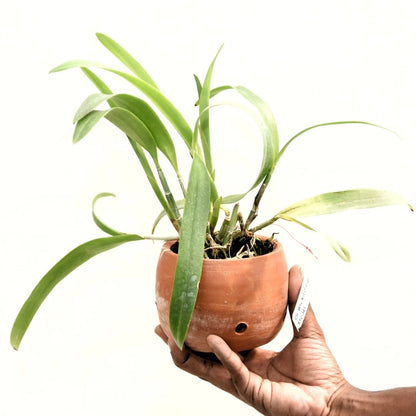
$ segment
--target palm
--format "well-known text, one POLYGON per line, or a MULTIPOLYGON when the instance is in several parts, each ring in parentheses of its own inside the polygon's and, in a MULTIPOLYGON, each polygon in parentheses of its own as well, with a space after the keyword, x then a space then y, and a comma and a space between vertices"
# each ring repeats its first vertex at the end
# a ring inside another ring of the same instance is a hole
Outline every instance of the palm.
POLYGON ((284 414, 305 415, 303 414, 322 415, 327 411, 329 399, 336 390, 345 381, 321 334, 313 338, 307 338, 296 336, 288 346, 279 353, 261 349, 255 349, 246 356, 243 361, 249 372, 241 386, 236 388, 234 393, 246 401, 251 398, 251 404, 262 413, 274 415, 284 414))

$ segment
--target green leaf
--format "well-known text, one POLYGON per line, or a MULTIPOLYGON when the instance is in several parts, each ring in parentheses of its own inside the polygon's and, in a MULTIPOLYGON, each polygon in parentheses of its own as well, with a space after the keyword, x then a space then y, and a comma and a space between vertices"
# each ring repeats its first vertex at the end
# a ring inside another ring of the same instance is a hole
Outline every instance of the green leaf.
POLYGON ((330 122, 314 125, 305 129, 298 133, 294 136, 283 146, 278 155, 277 162, 281 157, 292 142, 305 133, 311 130, 322 127, 339 125, 358 124, 366 125, 379 128, 385 130, 389 131, 396 135, 398 135, 394 131, 379 125, 367 122, 361 121, 339 121, 335 122, 330 122))
POLYGON ((202 159, 196 155, 193 160, 189 180, 180 237, 178 257, 170 309, 170 328, 174 338, 179 347, 182 348, 195 305, 202 268, 205 238, 210 205, 210 179, 202 159))
POLYGON ((191 128, 182 115, 170 101, 154 86, 133 75, 116 70, 102 64, 93 61, 83 60, 70 60, 52 69, 50 72, 58 72, 74 68, 85 67, 93 67, 105 70, 115 74, 128 81, 146 95, 159 109, 166 117, 182 137, 190 150, 191 150, 193 133, 191 128))
MULTIPOLYGON (((331 214, 354 209, 362 209, 373 208, 391 205, 403 204, 407 204, 406 200, 400 195, 394 192, 374 189, 354 189, 342 191, 325 193, 299 201, 280 211, 276 216, 287 215, 298 217, 306 217, 331 214)), ((409 205, 412 210, 413 208, 409 205)))
POLYGON ((98 40, 115 56, 129 69, 137 76, 156 88, 158 88, 154 81, 140 63, 129 53, 115 41, 109 37, 101 33, 96 33, 98 40))
POLYGON ((155 194, 169 218, 172 220, 174 219, 174 215, 168 204, 162 191, 159 186, 144 152, 140 145, 133 140, 129 138, 129 141, 139 160, 150 184, 155 194))
POLYGON ((231 238, 235 229, 238 218, 239 210, 239 205, 238 203, 234 205, 231 216, 226 216, 216 237, 216 241, 218 241, 220 245, 227 245, 231 238))
POLYGON ((145 94, 159 109, 166 117, 182 137, 185 141, 188 147, 191 148, 192 142, 192 130, 182 115, 170 101, 157 89, 146 83, 142 80, 138 78, 122 72, 114 70, 109 70, 112 72, 128 81, 145 94))
POLYGON ((199 103, 199 97, 201 93, 202 87, 201 81, 200 80, 197 75, 194 74, 194 78, 196 85, 198 96, 198 100, 196 104, 194 105, 198 105, 199 103))
MULTIPOLYGON (((240 86, 235 87, 227 86, 217 88, 218 92, 225 91, 231 89, 238 93, 251 105, 250 110, 236 103, 231 103, 234 107, 239 107, 248 112, 256 122, 259 128, 263 142, 263 154, 262 163, 258 174, 252 186, 246 191, 242 193, 225 196, 223 199, 224 204, 236 203, 246 196, 249 192, 255 188, 266 178, 272 175, 277 159, 279 144, 279 137, 276 123, 273 115, 270 109, 263 100, 247 88, 240 86)), ((223 104, 214 104, 204 110, 207 111, 208 109, 223 104)), ((198 119, 197 124, 198 127, 199 120, 198 119)))
POLYGON ((126 94, 118 94, 111 97, 111 102, 115 105, 131 112, 145 125, 151 134, 154 140, 156 145, 168 159, 177 173, 178 171, 178 167, 176 153, 174 144, 168 131, 158 116, 148 103, 134 96, 126 94))
POLYGON ((330 236, 324 233, 320 233, 327 241, 333 249, 338 256, 343 260, 347 262, 351 262, 351 255, 348 249, 341 243, 330 236))
MULTIPOLYGON (((142 148, 137 142, 130 138, 128 138, 141 164, 149 182, 154 192, 162 206, 165 212, 171 220, 174 219, 174 216, 156 180, 142 148)), ((75 130, 74 137, 75 141, 78 141, 88 133, 91 129, 101 118, 105 116, 106 112, 95 112, 98 114, 91 115, 92 119, 90 121, 87 116, 78 122, 75 130)), ((112 92, 100 78, 87 68, 81 68, 87 76, 97 87, 102 94, 106 94, 112 97, 115 95, 112 92)), ((100 223, 97 217, 95 218, 97 224, 100 228, 105 225, 100 223)), ((114 107, 115 103, 110 99, 108 101, 110 106, 114 107)), ((109 226, 107 229, 112 230, 109 226)))
POLYGON ((75 123, 87 115, 92 111, 98 106, 104 102, 108 101, 113 95, 109 94, 96 93, 87 97, 81 105, 74 116, 73 123, 75 123))
POLYGON ((88 114, 78 121, 75 127, 73 135, 73 143, 76 143, 83 139, 94 127, 102 118, 106 116, 106 115, 109 110, 101 111, 94 110, 88 113, 88 114))
POLYGON ((216 227, 219 218, 219 214, 222 203, 222 197, 218 197, 214 202, 212 206, 212 211, 209 218, 209 225, 211 234, 213 233, 216 227))
MULTIPOLYGON (((135 140, 128 138, 144 170, 148 180, 151 186, 168 217, 172 220, 174 216, 164 197, 164 196, 160 189, 145 155, 142 148, 135 140)), ((100 112, 94 110, 78 121, 74 133, 73 141, 76 142, 80 140, 106 115, 109 110, 100 112)), ((101 82, 100 78, 95 76, 91 71, 86 70, 87 76, 92 79, 94 84, 105 93, 108 92, 113 96, 114 96, 105 84, 101 82)), ((111 230, 111 228, 100 223, 100 221, 95 217, 96 224, 102 229, 107 232, 107 231, 101 227, 107 227, 107 230, 111 230)), ((109 104, 114 106, 114 104, 110 98, 109 104)), ((113 232, 117 233, 114 229, 113 232)))
POLYGON ((104 113, 106 118, 124 132, 127 136, 135 141, 146 150, 147 150, 155 162, 157 163, 157 148, 151 133, 143 122, 131 112, 120 107, 114 107, 104 113))
MULTIPOLYGON (((166 213, 176 229, 175 220, 175 216, 165 198, 157 182, 141 145, 135 140, 129 137, 128 136, 129 141, 133 148, 144 170, 148 180, 154 192, 166 213)), ((87 116, 79 121, 75 130, 74 137, 75 141, 77 141, 84 137, 99 120, 107 114, 107 112, 97 112, 93 114, 90 120, 87 116)), ((108 103, 113 108, 117 106, 117 102, 121 107, 123 101, 119 99, 116 103, 112 98, 115 96, 107 86, 97 75, 87 68, 83 67, 83 71, 99 90, 102 94, 106 94, 109 96, 108 103)), ((109 227, 101 223, 98 218, 95 217, 96 224, 105 231, 117 232, 109 227)), ((175 168, 176 162, 176 155, 175 155, 171 162, 175 168)), ((152 129, 151 125, 147 125, 153 130, 152 135, 158 126, 152 129)), ((137 114, 137 110, 132 110, 133 114, 137 114)), ((164 127, 161 121, 162 126, 158 129, 163 129, 164 127)), ((167 152, 165 144, 165 148, 161 150, 167 152)), ((177 171, 178 179, 180 179, 180 175, 177 171)), ((124 96, 121 94, 116 95, 119 97, 124 96)), ((158 122, 153 120, 153 124, 158 122)))
POLYGON ((212 75, 215 63, 218 56, 223 46, 221 46, 213 60, 210 65, 205 78, 199 96, 199 110, 200 120, 199 124, 201 137, 202 146, 204 152, 205 162, 208 171, 213 178, 213 170, 211 150, 210 139, 209 112, 209 108, 210 90, 212 75))
POLYGON ((96 196, 93 200, 92 205, 92 214, 94 222, 101 230, 108 234, 112 236, 126 234, 121 232, 115 230, 108 226, 100 220, 97 216, 95 212, 95 205, 98 200, 105 197, 116 197, 116 195, 111 193, 104 192, 97 195, 96 196))
MULTIPOLYGON (((270 137, 267 141, 267 147, 266 154, 263 160, 263 164, 267 166, 269 165, 269 162, 264 160, 267 156, 269 158, 273 157, 273 165, 277 162, 279 151, 279 136, 277 127, 275 119, 273 114, 271 110, 267 104, 257 95, 248 89, 242 86, 238 86, 233 88, 238 92, 244 97, 256 108, 262 119, 266 127, 266 130, 270 137)), ((259 183, 262 181, 260 179, 259 183)))
POLYGON ((131 112, 120 107, 114 107, 104 111, 93 110, 77 122, 73 137, 73 142, 76 143, 86 136, 97 123, 104 117, 107 119, 121 130, 130 138, 135 141, 146 150, 149 152, 149 153, 157 164, 157 150, 155 142, 150 132, 144 123, 131 112))
MULTIPOLYGON (((151 232, 153 235, 158 225, 163 218, 167 215, 165 210, 160 212, 154 221, 151 232)), ((183 209, 185 204, 185 200, 183 199, 181 200, 175 201, 176 205, 179 210, 183 209)))
POLYGON ((308 225, 290 216, 282 214, 279 218, 291 222, 295 223, 311 231, 316 232, 325 238, 328 243, 339 257, 343 260, 347 262, 351 262, 351 256, 349 250, 340 242, 333 238, 327 234, 320 232, 308 225))
POLYGON ((106 94, 112 94, 111 90, 100 77, 97 76, 94 72, 87 68, 83 67, 80 68, 83 72, 97 88, 101 93, 106 94))
POLYGON ((81 68, 83 70, 87 68, 92 67, 109 70, 111 69, 107 66, 95 61, 82 59, 78 59, 76 60, 70 60, 63 63, 53 68, 49 71, 49 73, 53 73, 60 72, 65 70, 77 68, 81 68))
POLYGON ((231 195, 224 197, 223 202, 226 203, 234 203, 240 200, 248 194, 252 190, 265 181, 266 185, 269 182, 278 159, 279 145, 279 137, 276 123, 273 115, 267 104, 258 96, 247 88, 241 86, 233 87, 232 88, 245 98, 256 110, 258 115, 255 119, 260 128, 263 140, 263 155, 261 167, 257 177, 252 186, 245 193, 241 194, 231 195))
MULTIPOLYGON (((229 85, 224 85, 226 86, 222 86, 211 89, 210 94, 210 98, 212 98, 219 94, 220 93, 227 90, 232 90, 233 88, 233 87, 229 85)), ((198 85, 198 81, 201 89, 202 87, 198 78, 197 78, 195 74, 194 76, 197 81, 197 88, 199 88, 198 85)), ((199 98, 198 100, 195 104, 195 106, 198 106, 199 104, 199 98)), ((200 93, 200 89, 198 89, 198 97, 200 93)))
POLYGON ((74 249, 64 257, 54 266, 48 272, 40 281, 22 307, 15 321, 12 329, 10 341, 13 348, 17 350, 28 327, 34 316, 44 300, 56 285, 69 274, 84 263, 96 255, 116 247, 127 242, 142 240, 143 238, 138 235, 121 235, 96 239, 83 244, 74 249))

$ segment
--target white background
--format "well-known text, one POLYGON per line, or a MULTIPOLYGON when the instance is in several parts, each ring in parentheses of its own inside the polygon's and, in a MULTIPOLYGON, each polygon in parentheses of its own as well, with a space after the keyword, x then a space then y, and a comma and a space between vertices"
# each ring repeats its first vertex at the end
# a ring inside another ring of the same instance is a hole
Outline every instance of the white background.
MULTIPOLYGON (((381 130, 363 126, 331 127, 305 135, 287 153, 268 192, 260 215, 264 220, 288 203, 324 191, 370 186, 397 190, 416 204, 415 176, 416 10, 411 1, 216 1, 74 1, 66 2, 16 0, 2 4, 0 19, 1 81, 0 118, 1 219, 0 304, 0 410, 1 416, 41 415, 166 415, 257 414, 251 408, 200 380, 175 369, 167 348, 153 333, 157 320, 154 304, 154 269, 161 245, 148 242, 133 243, 93 259, 60 284, 38 312, 17 353, 9 345, 9 332, 18 310, 40 277, 63 255, 78 244, 102 235, 90 218, 90 200, 101 191, 115 192, 118 198, 100 203, 100 214, 115 227, 132 232, 148 233, 159 208, 123 135, 105 121, 82 143, 71 145, 71 119, 81 101, 95 89, 78 70, 50 75, 49 69, 68 59, 89 58, 120 67, 94 37, 96 31, 112 36, 138 58, 165 93, 193 124, 195 114, 193 73, 202 77, 220 45, 225 43, 214 74, 213 85, 243 84, 267 100, 276 117, 283 143, 308 125, 337 120, 365 120, 394 129, 403 139, 381 130)), ((290 264, 301 263, 312 277, 314 288, 312 301, 331 348, 348 380, 358 387, 374 390, 416 383, 415 279, 416 218, 403 206, 310 220, 312 225, 346 243, 354 259, 350 265, 338 260, 320 237, 291 226, 284 227, 319 257, 318 263, 280 227, 270 229, 280 233, 290 264)), ((250 127, 229 123, 224 130, 217 125, 218 177, 227 193, 227 183, 241 181, 241 190, 256 176, 258 165, 257 141, 243 134, 250 127)), ((269 347, 280 349, 292 336, 289 325, 269 347)), ((131 92, 130 87, 118 82, 119 90, 131 92)))

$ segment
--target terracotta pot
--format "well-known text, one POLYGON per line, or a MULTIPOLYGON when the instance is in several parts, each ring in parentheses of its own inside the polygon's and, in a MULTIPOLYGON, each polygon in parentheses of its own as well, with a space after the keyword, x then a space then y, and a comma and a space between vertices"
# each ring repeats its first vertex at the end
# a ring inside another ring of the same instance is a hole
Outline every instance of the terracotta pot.
MULTIPOLYGON (((211 352, 210 348, 206 342, 206 337, 210 334, 220 335, 230 346, 234 351, 244 351, 260 346, 272 340, 282 327, 286 313, 288 285, 288 271, 285 257, 281 243, 276 242, 274 250, 266 255, 244 259, 234 259, 218 260, 204 259, 199 291, 194 312, 185 342, 193 350, 203 352, 211 352)), ((156 302, 160 323, 164 332, 170 335, 169 324, 169 309, 177 259, 177 255, 170 248, 175 242, 171 241, 165 243, 161 251, 156 274, 156 302)))

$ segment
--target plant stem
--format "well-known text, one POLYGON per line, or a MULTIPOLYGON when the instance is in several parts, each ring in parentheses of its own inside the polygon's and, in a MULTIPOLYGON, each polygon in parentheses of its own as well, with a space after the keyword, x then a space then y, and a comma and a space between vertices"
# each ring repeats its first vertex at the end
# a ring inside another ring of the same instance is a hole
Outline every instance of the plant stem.
POLYGON ((165 241, 179 240, 179 235, 167 236, 156 236, 152 235, 150 236, 140 236, 144 239, 148 240, 165 241))
POLYGON ((186 197, 186 188, 182 177, 178 171, 177 176, 181 189, 182 193, 185 199, 186 197))
POLYGON ((164 210, 174 226, 179 233, 180 228, 177 223, 175 226, 175 217, 159 186, 145 155, 143 149, 134 141, 129 138, 129 141, 133 148, 144 170, 148 180, 154 192, 162 206, 164 210))
POLYGON ((254 233, 272 224, 280 218, 280 216, 279 215, 275 215, 275 216, 268 220, 251 229, 249 230, 254 233))
POLYGON ((244 228, 248 229, 251 224, 257 216, 258 214, 259 205, 262 197, 270 181, 271 177, 271 173, 267 175, 257 193, 251 210, 247 218, 244 228))
POLYGON ((245 233, 247 229, 245 227, 244 219, 241 212, 238 212, 237 218, 240 225, 240 228, 243 233, 245 233))
POLYGON ((171 192, 165 176, 160 166, 157 166, 157 170, 161 184, 165 193, 165 196, 169 206, 172 211, 174 218, 171 219, 172 222, 175 228, 178 232, 180 231, 181 217, 179 210, 171 192))
POLYGON ((212 205, 212 210, 210 214, 209 221, 209 234, 213 234, 214 231, 218 221, 220 208, 221 208, 222 199, 220 196, 212 205))
POLYGON ((231 216, 226 216, 219 232, 216 237, 216 239, 220 245, 226 245, 229 241, 233 233, 234 229, 236 225, 239 214, 239 204, 237 203, 234 207, 231 216))

